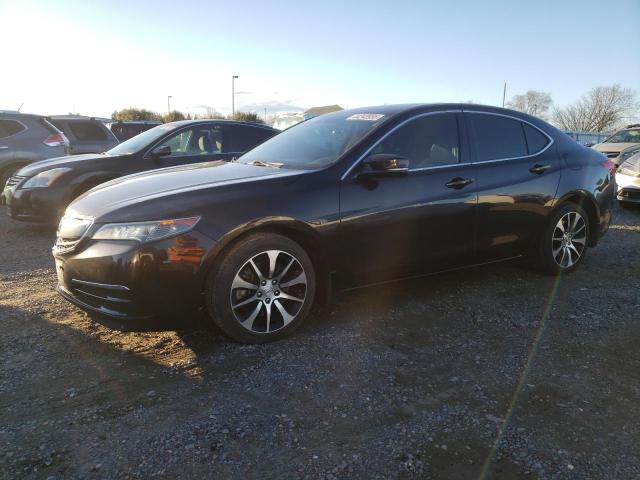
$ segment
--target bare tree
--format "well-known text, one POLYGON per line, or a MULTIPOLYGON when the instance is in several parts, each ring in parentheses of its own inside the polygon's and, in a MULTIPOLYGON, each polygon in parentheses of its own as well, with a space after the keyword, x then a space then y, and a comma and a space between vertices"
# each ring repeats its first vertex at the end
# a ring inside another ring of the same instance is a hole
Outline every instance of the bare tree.
POLYGON ((614 130, 633 118, 640 106, 637 101, 635 92, 627 88, 623 88, 618 84, 608 87, 594 87, 590 92, 575 103, 564 108, 555 108, 553 114, 553 122, 560 129, 572 131, 604 132, 614 130))
POLYGON ((551 94, 534 90, 529 90, 523 95, 516 95, 512 97, 511 101, 507 102, 506 106, 512 109, 526 113, 541 118, 546 119, 552 104, 551 94))

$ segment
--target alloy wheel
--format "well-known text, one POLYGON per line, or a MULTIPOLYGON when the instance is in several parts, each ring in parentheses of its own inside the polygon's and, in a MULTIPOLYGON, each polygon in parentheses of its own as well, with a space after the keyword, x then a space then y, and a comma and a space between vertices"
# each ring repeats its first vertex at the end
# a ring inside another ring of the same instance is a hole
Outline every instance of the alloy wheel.
POLYGON ((237 321, 246 329, 254 333, 272 333, 285 327, 295 319, 303 307, 307 292, 307 276, 299 260, 291 254, 280 250, 268 250, 252 256, 237 272, 230 288, 230 301, 232 311, 237 321))
POLYGON ((553 232, 552 241, 552 255, 557 265, 564 269, 571 267, 577 263, 582 255, 586 246, 587 234, 587 228, 585 219, 578 212, 570 211, 560 218, 553 232))

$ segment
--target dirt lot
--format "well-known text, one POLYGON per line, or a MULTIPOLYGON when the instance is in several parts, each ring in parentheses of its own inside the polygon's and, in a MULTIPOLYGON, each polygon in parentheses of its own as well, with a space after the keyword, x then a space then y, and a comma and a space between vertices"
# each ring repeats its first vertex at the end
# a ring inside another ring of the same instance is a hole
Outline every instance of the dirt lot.
POLYGON ((640 210, 617 209, 611 230, 576 273, 554 280, 516 264, 496 265, 340 294, 333 306, 316 311, 307 327, 283 342, 262 346, 240 346, 211 329, 123 333, 95 322, 56 295, 50 248, 55 234, 50 228, 13 223, 0 213, 0 478, 366 478, 599 478, 640 478, 640 210))

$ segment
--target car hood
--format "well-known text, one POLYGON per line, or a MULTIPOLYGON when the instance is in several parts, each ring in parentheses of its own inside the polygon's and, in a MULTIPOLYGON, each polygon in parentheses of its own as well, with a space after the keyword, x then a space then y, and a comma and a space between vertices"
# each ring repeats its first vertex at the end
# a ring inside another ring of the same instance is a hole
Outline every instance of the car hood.
POLYGON ((53 158, 32 163, 22 168, 16 173, 19 175, 30 177, 51 169, 67 167, 72 168, 79 162, 102 161, 109 158, 116 158, 116 156, 109 156, 101 154, 86 154, 82 155, 76 155, 53 158))
POLYGON ((628 149, 632 149, 640 147, 640 143, 601 143, 592 147, 596 150, 600 152, 608 152, 612 153, 616 152, 620 153, 628 149))
POLYGON ((304 173, 296 170, 254 166, 235 162, 215 161, 182 166, 165 168, 126 176, 104 183, 80 196, 68 207, 66 215, 89 216, 100 222, 104 216, 104 221, 130 221, 163 219, 171 211, 178 211, 180 207, 179 202, 174 202, 174 196, 184 194, 199 194, 206 190, 217 189, 236 184, 244 184, 264 178, 284 177, 304 173), (152 209, 154 218, 147 218, 150 210, 143 205, 158 200, 158 209, 152 209), (145 211, 145 218, 135 218, 139 213, 136 205, 145 211))

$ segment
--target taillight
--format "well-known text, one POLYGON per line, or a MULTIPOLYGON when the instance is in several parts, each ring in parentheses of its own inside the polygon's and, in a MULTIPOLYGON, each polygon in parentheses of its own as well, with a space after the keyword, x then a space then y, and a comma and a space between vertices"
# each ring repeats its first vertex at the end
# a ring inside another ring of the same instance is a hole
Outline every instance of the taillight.
POLYGON ((43 142, 45 145, 52 147, 60 146, 65 144, 65 140, 66 140, 64 136, 60 134, 52 134, 47 137, 43 142))
POLYGON ((602 162, 601 161, 601 166, 602 166, 608 170, 611 174, 614 174, 616 170, 616 166, 614 162, 612 160, 608 159, 606 161, 602 162))

